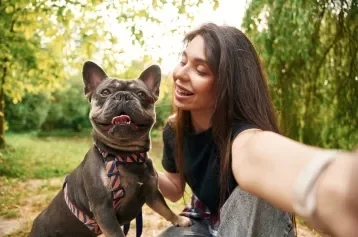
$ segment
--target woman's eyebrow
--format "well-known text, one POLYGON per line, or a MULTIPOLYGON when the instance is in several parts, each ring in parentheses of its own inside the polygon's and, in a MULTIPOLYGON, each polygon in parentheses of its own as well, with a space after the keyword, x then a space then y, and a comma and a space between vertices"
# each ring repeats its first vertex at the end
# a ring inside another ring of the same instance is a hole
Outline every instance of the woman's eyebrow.
MULTIPOLYGON (((197 63, 199 63, 208 65, 208 61, 207 60, 200 57, 194 57, 191 59, 197 63)), ((183 56, 187 58, 188 58, 187 52, 184 50, 182 53, 183 56)))

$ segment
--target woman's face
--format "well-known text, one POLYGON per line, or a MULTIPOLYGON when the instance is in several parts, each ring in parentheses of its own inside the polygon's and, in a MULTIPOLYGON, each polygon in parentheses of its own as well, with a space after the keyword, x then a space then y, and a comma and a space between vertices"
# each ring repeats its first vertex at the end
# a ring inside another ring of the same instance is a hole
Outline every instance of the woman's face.
POLYGON ((204 39, 200 36, 196 36, 193 40, 188 43, 187 48, 183 51, 181 60, 173 72, 173 76, 175 87, 175 92, 174 103, 179 109, 191 111, 207 111, 212 112, 214 104, 214 76, 209 68, 205 54, 205 46, 204 39))

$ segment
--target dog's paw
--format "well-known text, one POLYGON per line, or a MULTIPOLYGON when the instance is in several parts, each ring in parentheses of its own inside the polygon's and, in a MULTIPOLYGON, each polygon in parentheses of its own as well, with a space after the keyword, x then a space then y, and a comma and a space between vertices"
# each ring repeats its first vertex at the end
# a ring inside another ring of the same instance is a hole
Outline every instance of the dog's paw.
POLYGON ((175 220, 173 221, 173 225, 183 227, 187 227, 192 225, 192 223, 190 219, 190 218, 182 216, 177 216, 175 220))

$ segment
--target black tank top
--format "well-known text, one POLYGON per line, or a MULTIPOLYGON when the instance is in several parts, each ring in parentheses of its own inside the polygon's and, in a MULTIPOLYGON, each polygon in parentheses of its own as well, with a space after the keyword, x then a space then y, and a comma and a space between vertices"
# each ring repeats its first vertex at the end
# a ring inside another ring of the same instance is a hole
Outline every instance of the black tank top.
MULTIPOLYGON (((184 165, 184 177, 186 182, 190 187, 192 191, 209 209, 212 214, 217 213, 220 202, 220 188, 219 184, 220 172, 220 164, 216 145, 212 136, 212 131, 211 128, 198 134, 186 134, 184 137, 183 149, 184 165)), ((163 131, 163 141, 164 143, 162 165, 166 171, 172 173, 178 173, 174 157, 175 136, 174 131, 168 124, 166 124, 163 131)), ((234 123, 232 130, 232 140, 241 132, 247 129, 254 128, 254 126, 248 123, 239 122, 241 123, 234 123)), ((228 197, 237 185, 230 167, 229 178, 228 197)))

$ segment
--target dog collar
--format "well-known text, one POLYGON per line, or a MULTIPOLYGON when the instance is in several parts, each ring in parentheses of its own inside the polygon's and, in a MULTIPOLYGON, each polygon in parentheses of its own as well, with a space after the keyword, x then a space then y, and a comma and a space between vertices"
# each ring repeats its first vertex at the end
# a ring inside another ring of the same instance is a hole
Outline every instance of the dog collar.
POLYGON ((116 163, 123 164, 136 163, 141 164, 139 163, 143 163, 147 160, 148 156, 146 152, 129 153, 125 153, 119 154, 111 153, 100 148, 95 144, 94 145, 101 154, 104 159, 106 160, 106 158, 111 157, 115 157, 116 163))

